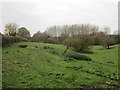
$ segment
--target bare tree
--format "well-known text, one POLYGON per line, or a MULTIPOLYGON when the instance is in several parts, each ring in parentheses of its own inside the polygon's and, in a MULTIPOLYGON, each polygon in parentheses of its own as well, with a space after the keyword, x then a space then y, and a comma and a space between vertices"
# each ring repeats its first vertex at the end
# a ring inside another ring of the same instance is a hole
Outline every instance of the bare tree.
POLYGON ((103 27, 103 32, 107 35, 109 35, 111 31, 110 27, 106 26, 103 27))
POLYGON ((110 49, 110 45, 112 45, 116 43, 114 38, 109 35, 105 35, 107 36, 103 37, 102 42, 102 44, 105 48, 110 49))
POLYGON ((53 26, 48 28, 47 31, 48 34, 53 37, 58 37, 62 34, 66 34, 70 36, 74 36, 78 34, 82 34, 81 35, 85 34, 89 34, 93 33, 98 32, 99 28, 98 26, 87 24, 83 24, 77 25, 79 24, 72 24, 74 25, 70 25, 58 26, 53 26))
POLYGON ((110 45, 112 45, 116 43, 114 38, 112 37, 110 33, 111 29, 108 27, 104 27, 103 30, 105 35, 102 37, 101 38, 101 43, 105 48, 110 49, 110 45))

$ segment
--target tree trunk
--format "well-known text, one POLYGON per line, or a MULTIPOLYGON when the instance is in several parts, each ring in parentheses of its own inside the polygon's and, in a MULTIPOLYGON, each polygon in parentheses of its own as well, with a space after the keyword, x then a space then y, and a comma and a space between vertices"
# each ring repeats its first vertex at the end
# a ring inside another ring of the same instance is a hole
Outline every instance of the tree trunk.
POLYGON ((107 45, 107 49, 110 49, 109 45, 107 45))
POLYGON ((67 51, 69 47, 68 45, 62 55, 64 55, 67 51))

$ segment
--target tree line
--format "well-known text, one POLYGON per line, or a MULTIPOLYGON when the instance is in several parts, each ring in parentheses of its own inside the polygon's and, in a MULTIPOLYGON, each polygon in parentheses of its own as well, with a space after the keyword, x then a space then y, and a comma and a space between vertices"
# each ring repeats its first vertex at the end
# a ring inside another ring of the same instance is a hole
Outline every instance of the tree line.
MULTIPOLYGON (((10 23, 5 25, 5 34, 3 35, 3 39, 7 38, 6 39, 6 40, 3 40, 3 42, 6 41, 7 39, 11 37, 16 39, 17 38, 19 37, 19 39, 18 41, 24 41, 37 42, 48 43, 59 44, 63 44, 67 46, 66 51, 69 47, 73 47, 74 49, 75 50, 79 52, 82 51, 86 51, 88 50, 90 46, 95 45, 101 45, 108 49, 110 49, 110 45, 118 44, 120 43, 119 39, 119 35, 117 33, 111 34, 110 31, 111 31, 109 27, 105 27, 101 30, 98 26, 89 24, 76 24, 72 25, 54 26, 48 27, 46 31, 42 33, 43 32, 38 31, 31 36, 31 35, 28 29, 24 27, 22 27, 18 28, 18 25, 14 23, 10 23)), ((17 43, 17 40, 15 40, 16 41, 17 43)), ((10 39, 9 41, 11 41, 10 39)))

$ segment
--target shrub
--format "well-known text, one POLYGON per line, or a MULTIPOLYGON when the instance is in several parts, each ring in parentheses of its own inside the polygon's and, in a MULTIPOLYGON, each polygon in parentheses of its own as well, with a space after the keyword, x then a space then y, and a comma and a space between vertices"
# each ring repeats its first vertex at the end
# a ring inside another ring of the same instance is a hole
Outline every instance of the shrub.
POLYGON ((65 56, 71 58, 78 60, 80 60, 91 61, 92 59, 84 55, 80 55, 77 53, 66 53, 65 56))

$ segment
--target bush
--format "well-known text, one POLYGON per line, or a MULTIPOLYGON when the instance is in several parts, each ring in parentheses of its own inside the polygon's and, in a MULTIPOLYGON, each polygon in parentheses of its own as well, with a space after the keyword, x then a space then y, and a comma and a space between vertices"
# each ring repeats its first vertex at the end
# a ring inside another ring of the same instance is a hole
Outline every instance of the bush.
POLYGON ((84 55, 80 55, 77 53, 66 53, 65 56, 71 58, 78 60, 80 60, 91 61, 92 59, 84 55))

